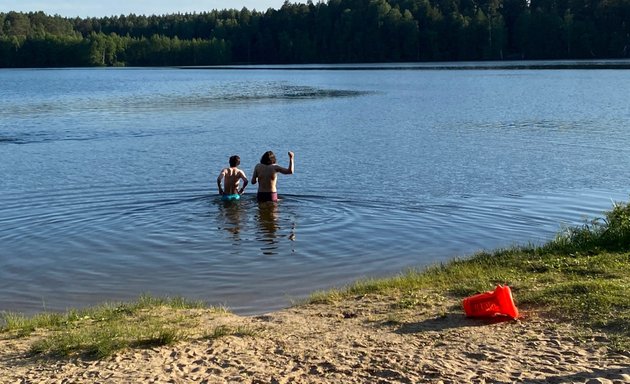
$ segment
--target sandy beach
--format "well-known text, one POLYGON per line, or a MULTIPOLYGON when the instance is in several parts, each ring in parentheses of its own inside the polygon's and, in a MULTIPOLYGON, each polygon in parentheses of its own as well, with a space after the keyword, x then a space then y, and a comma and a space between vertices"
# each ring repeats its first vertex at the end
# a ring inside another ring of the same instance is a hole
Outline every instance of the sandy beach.
POLYGON ((34 357, 28 355, 28 347, 37 333, 26 339, 0 336, 0 382, 7 383, 519 383, 630 383, 630 356, 610 351, 606 335, 581 332, 574 327, 525 310, 520 321, 491 321, 465 318, 457 300, 447 298, 436 304, 406 309, 397 307, 394 298, 370 295, 352 298, 333 304, 307 304, 260 316, 240 316, 203 310, 186 310, 184 314, 198 325, 191 330, 190 340, 163 347, 127 350, 101 360, 80 358, 34 357), (253 330, 246 335, 234 335, 211 338, 197 337, 208 330, 220 326, 253 330))

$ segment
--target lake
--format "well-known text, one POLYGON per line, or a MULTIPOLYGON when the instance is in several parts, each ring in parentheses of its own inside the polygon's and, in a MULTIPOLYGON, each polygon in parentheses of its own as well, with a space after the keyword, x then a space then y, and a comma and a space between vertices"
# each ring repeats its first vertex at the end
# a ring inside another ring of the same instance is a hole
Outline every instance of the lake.
POLYGON ((341 286, 360 278, 385 276, 499 247, 548 241, 562 228, 600 215, 616 201, 628 201, 630 187, 630 71, 619 69, 482 68, 439 64, 428 67, 401 66, 275 67, 205 68, 0 70, 0 310, 32 313, 136 298, 139 294, 182 296, 226 307, 239 314, 262 313, 284 307, 316 290, 341 286), (217 196, 216 178, 233 153, 241 156, 241 168, 250 176, 262 153, 273 149, 280 165, 288 165, 287 150, 295 151, 295 175, 279 175, 279 204, 257 204, 251 184, 241 202, 226 205, 217 196))

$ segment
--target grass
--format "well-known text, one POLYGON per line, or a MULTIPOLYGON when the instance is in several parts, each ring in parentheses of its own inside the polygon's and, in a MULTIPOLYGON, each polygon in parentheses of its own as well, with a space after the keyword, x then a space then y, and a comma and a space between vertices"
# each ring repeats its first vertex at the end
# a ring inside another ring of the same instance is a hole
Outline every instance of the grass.
POLYGON ((216 327, 210 332, 205 334, 203 338, 206 339, 215 339, 220 338, 226 336, 233 336, 244 337, 249 336, 253 337, 259 334, 260 330, 255 328, 242 326, 234 326, 222 325, 216 327))
MULTIPOLYGON (((188 330, 195 328, 194 315, 187 313, 181 315, 180 311, 206 308, 203 303, 179 298, 160 298, 144 295, 137 300, 129 303, 109 303, 81 310, 71 310, 65 313, 43 313, 30 317, 14 313, 1 313, 5 324, 0 331, 9 337, 26 337, 39 330, 44 336, 39 338, 31 346, 30 352, 35 355, 46 355, 67 356, 79 354, 92 358, 100 358, 112 355, 117 351, 127 348, 150 347, 170 344, 188 337, 188 330)), ((226 312, 220 308, 212 308, 216 312, 226 312)))
POLYGON ((604 217, 586 222, 581 226, 566 228, 559 233, 555 239, 541 246, 516 247, 489 252, 478 253, 469 258, 432 266, 422 270, 410 270, 391 278, 362 280, 340 289, 313 293, 310 298, 310 303, 331 303, 351 296, 371 294, 387 294, 399 297, 398 307, 407 308, 423 305, 427 302, 435 301, 435 297, 422 297, 430 292, 462 298, 476 293, 491 290, 498 284, 506 284, 511 287, 518 305, 523 308, 542 311, 562 320, 570 321, 583 327, 606 333, 612 342, 613 348, 620 351, 630 351, 630 206, 626 203, 617 203, 604 217))

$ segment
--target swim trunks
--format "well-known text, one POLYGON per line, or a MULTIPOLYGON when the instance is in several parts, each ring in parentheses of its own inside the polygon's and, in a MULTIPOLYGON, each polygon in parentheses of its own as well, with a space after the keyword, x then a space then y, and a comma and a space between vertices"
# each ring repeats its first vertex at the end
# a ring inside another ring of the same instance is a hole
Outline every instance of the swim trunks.
POLYGON ((224 194, 221 196, 221 200, 226 201, 233 201, 241 199, 239 194, 224 194))
POLYGON ((260 202, 274 202, 278 201, 277 192, 258 192, 257 195, 257 201, 260 202))

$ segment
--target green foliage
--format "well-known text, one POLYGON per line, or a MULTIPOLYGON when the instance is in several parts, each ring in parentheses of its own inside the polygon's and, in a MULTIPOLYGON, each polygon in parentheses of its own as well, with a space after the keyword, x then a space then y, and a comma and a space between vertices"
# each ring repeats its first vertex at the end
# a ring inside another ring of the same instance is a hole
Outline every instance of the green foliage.
POLYGON ((260 331, 259 329, 249 327, 241 326, 233 326, 223 325, 214 328, 211 332, 205 334, 204 337, 206 339, 216 339, 227 336, 247 337, 248 336, 252 337, 258 335, 260 331))
POLYGON ((286 3, 279 9, 261 12, 244 8, 188 14, 175 14, 159 16, 127 15, 100 18, 72 19, 46 15, 41 12, 22 13, 16 12, 0 13, 0 66, 5 67, 202 65, 255 63, 324 63, 453 60, 522 59, 563 59, 628 57, 628 37, 630 29, 627 17, 630 7, 628 2, 611 1, 550 3, 542 0, 494 0, 481 3, 437 0, 329 0, 328 2, 286 3))
POLYGON ((557 236, 555 240, 546 245, 544 249, 549 251, 558 252, 596 252, 600 250, 613 251, 622 251, 627 250, 630 243, 630 204, 626 203, 615 203, 612 210, 606 212, 605 217, 592 220, 579 227, 575 227, 567 228, 557 236))
POLYGON ((147 309, 160 306, 176 309, 201 309, 207 307, 202 301, 196 300, 190 300, 179 296, 173 297, 157 297, 145 294, 140 296, 138 300, 129 304, 122 304, 123 307, 127 306, 136 309, 134 310, 147 309))
POLYGON ((145 318, 138 321, 131 321, 122 317, 116 321, 110 321, 98 324, 87 324, 64 331, 54 333, 50 336, 37 341, 31 346, 30 353, 35 354, 45 354, 61 356, 67 356, 75 354, 81 354, 91 358, 102 358, 110 355, 122 349, 134 347, 138 348, 143 347, 145 348, 164 345, 170 345, 182 337, 181 331, 164 324, 157 318, 145 318))
POLYGON ((60 326, 66 321, 62 315, 55 313, 41 313, 29 318, 21 314, 10 312, 0 312, 0 318, 5 325, 0 330, 0 332, 12 331, 16 331, 16 336, 19 337, 27 336, 39 328, 52 328, 60 326))
MULTIPOLYGON (((540 290, 526 293, 521 300, 525 303, 551 308, 557 316, 580 323, 585 324, 610 334, 620 350, 630 350, 630 278, 626 276, 620 278, 610 279, 580 279, 576 281, 560 282, 542 287, 540 290)), ((627 256, 624 268, 630 267, 630 263, 627 256)))
MULTIPOLYGON (((181 310, 205 308, 204 304, 198 301, 191 301, 180 297, 163 298, 144 295, 134 302, 124 303, 107 303, 94 307, 79 310, 73 309, 64 313, 43 313, 30 317, 12 313, 0 313, 0 318, 4 324, 0 329, 0 333, 10 334, 14 337, 25 337, 38 330, 53 331, 50 336, 42 338, 31 346, 31 354, 46 354, 66 356, 74 354, 83 354, 89 357, 99 358, 110 355, 121 349, 133 347, 146 347, 170 344, 184 337, 184 332, 174 325, 180 320, 161 315, 153 316, 150 312, 163 308, 181 310)), ((219 308, 220 313, 225 311, 219 308)))

